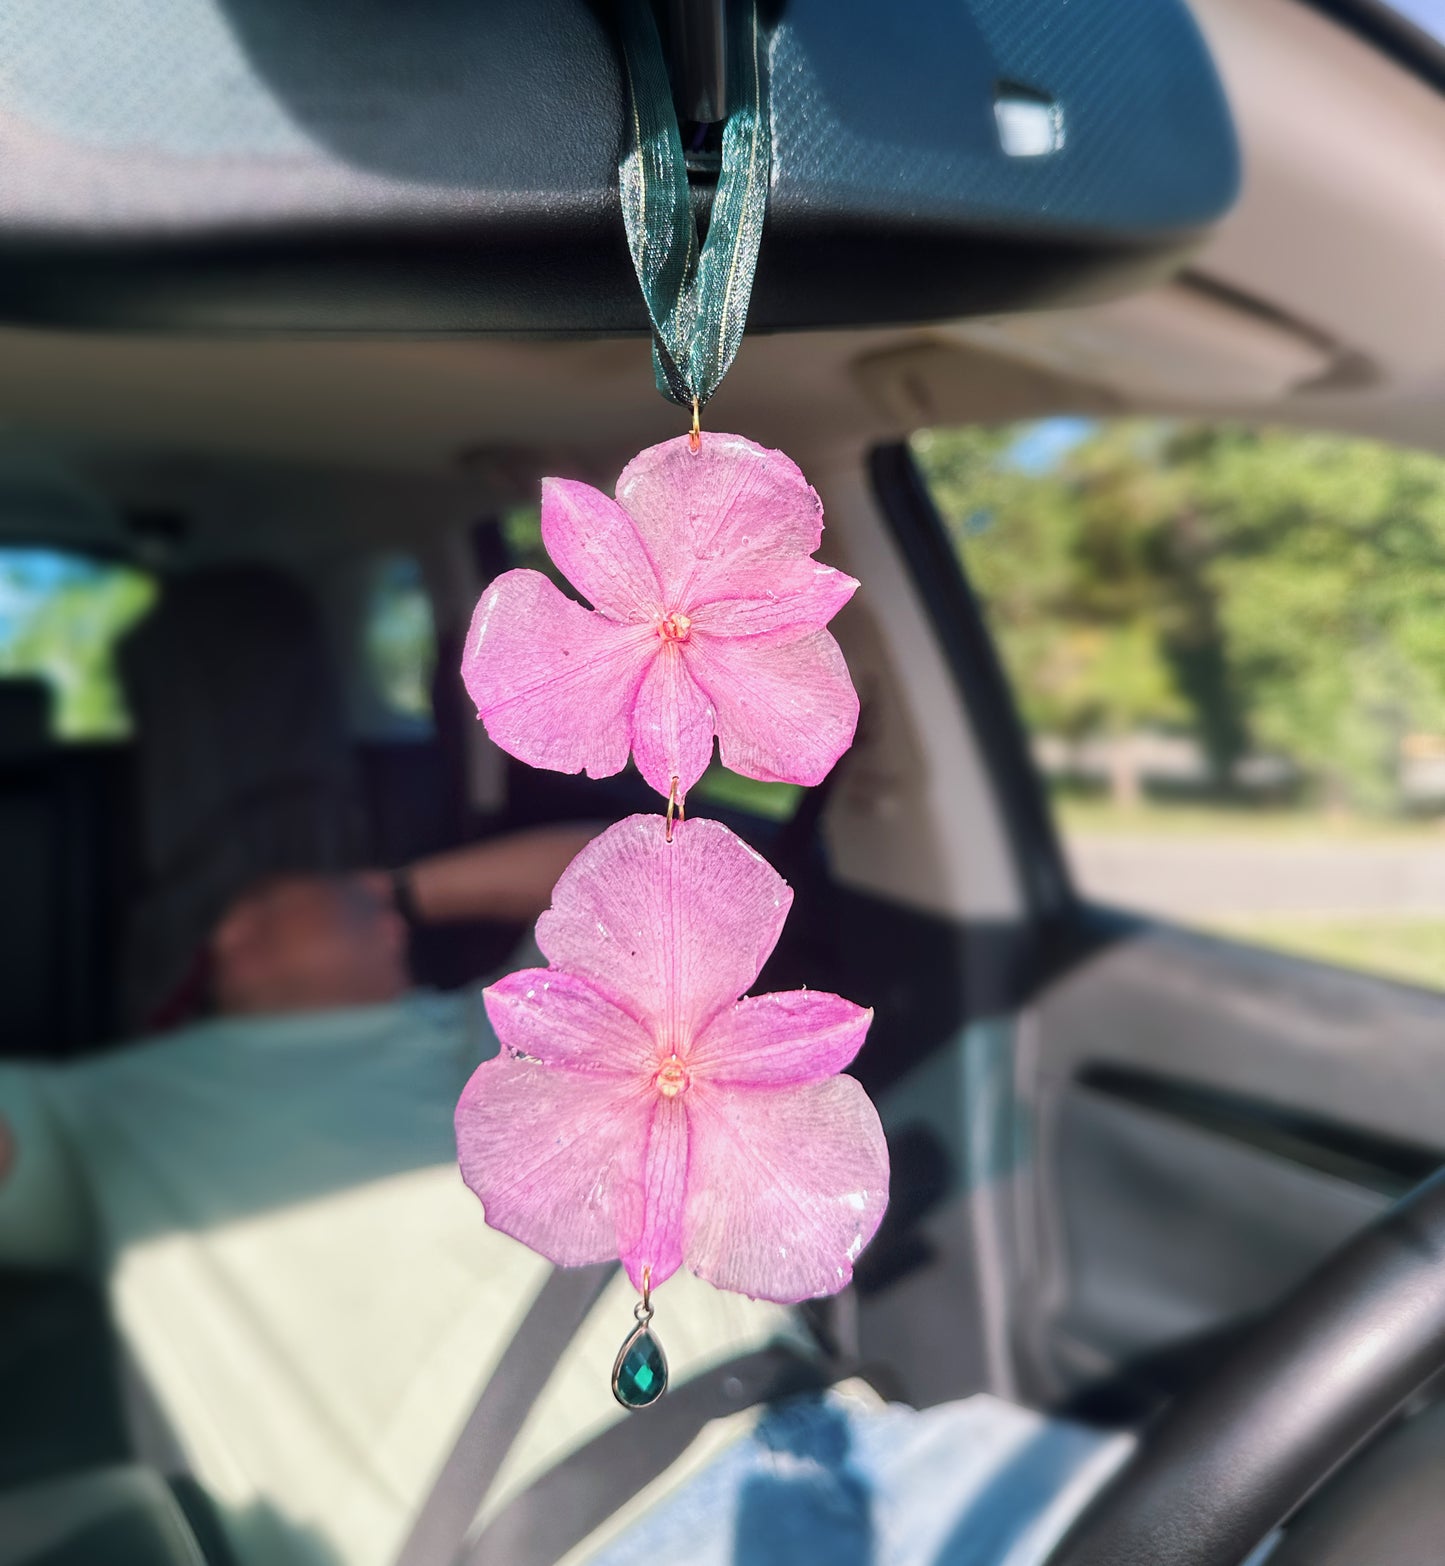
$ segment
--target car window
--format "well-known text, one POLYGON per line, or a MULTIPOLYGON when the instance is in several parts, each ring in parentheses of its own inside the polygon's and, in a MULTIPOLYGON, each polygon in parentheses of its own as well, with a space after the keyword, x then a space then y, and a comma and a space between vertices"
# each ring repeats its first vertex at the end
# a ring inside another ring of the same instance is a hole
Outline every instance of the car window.
POLYGON ((52 690, 51 736, 62 743, 113 740, 128 736, 130 723, 115 665, 115 648, 122 637, 155 601, 158 586, 154 575, 129 565, 56 549, 0 547, 0 679, 42 678, 52 690))
POLYGON ((432 685, 437 655, 437 640, 432 606, 419 562, 410 555, 397 553, 380 556, 371 563, 364 626, 365 660, 376 705, 380 710, 386 738, 427 737, 434 731, 432 685))
POLYGON ((1445 985, 1445 461, 1339 436, 1215 424, 1057 419, 1018 427, 924 431, 912 446, 990 625, 1049 788, 1077 884, 1086 895, 1279 949, 1437 987, 1445 985))
MULTIPOLYGON (((689 793, 717 807, 736 810, 767 820, 787 821, 795 814, 803 794, 801 786, 755 780, 728 771, 716 759, 689 793)), ((542 542, 539 507, 534 505, 512 508, 499 519, 499 533, 508 567, 523 567, 541 571, 567 595, 580 601, 581 596, 566 580, 551 561, 542 542)))

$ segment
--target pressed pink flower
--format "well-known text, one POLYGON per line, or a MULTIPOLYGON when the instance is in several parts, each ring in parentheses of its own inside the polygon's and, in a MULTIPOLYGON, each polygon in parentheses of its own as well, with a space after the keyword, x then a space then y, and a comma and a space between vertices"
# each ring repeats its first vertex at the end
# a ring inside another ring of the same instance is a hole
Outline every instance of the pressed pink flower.
POLYGON ((780 876, 722 824, 698 818, 677 824, 669 844, 661 815, 636 815, 615 825, 586 848, 561 877, 536 933, 550 967, 515 973, 485 991, 485 1003, 503 1048, 473 1074, 457 1107, 456 1125, 462 1176, 483 1202, 487 1221, 561 1265, 580 1265, 620 1256, 634 1285, 659 1284, 683 1264, 717 1286, 784 1303, 835 1292, 849 1282, 854 1259, 875 1232, 887 1202, 888 1154, 877 1114, 857 1080, 839 1074, 861 1047, 872 1013, 832 994, 802 991, 742 998, 776 942, 793 896, 780 876))
POLYGON ((489 586, 476 607, 463 660, 463 677, 494 742, 529 765, 605 778, 623 769, 630 750, 648 783, 666 797, 676 777, 681 796, 707 769, 716 733, 724 766, 753 778, 807 784, 820 782, 853 739, 859 704, 839 648, 824 627, 859 585, 855 580, 810 558, 821 542, 822 512, 817 496, 792 460, 735 435, 707 433, 695 455, 684 437, 645 449, 622 472, 615 501, 584 483, 552 478, 543 484, 541 536, 558 569, 594 607, 591 611, 564 596, 540 572, 508 571, 489 586))

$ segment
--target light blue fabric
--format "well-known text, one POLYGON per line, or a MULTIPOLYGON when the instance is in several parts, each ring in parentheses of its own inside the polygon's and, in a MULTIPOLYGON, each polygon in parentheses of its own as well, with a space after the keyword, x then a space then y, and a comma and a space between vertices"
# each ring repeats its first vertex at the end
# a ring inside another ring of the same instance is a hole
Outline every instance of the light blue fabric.
POLYGON ((0 1185, 0 1266, 106 1265, 128 1245, 159 1231, 221 1222, 455 1159, 452 1108, 468 1075, 497 1043, 474 994, 416 991, 390 1004, 275 1016, 215 1019, 63 1066, 0 1065, 0 1114, 11 1127, 16 1149, 15 1167, 0 1185))
POLYGON ((0 1063, 0 1115, 10 1140, 12 1165, 0 1180, 0 1266, 19 1268, 83 1268, 94 1259, 96 1238, 91 1204, 84 1173, 65 1136, 49 1090, 63 1075, 51 1067, 21 1063, 0 1063))
POLYGON ((204 1229, 371 1183, 402 1172, 454 1162, 453 1106, 469 1074, 496 1042, 470 995, 417 991, 389 1004, 257 1018, 221 1018, 84 1061, 56 1076, 51 1090, 98 1208, 106 1261, 149 1235, 178 1228, 204 1229))
MULTIPOLYGON (((416 994, 390 1005, 265 1019, 222 1019, 63 1069, 0 1071, 0 1111, 16 1122, 22 1160, 9 1193, 0 1184, 0 1260, 55 1261, 89 1241, 95 1263, 126 1268, 118 1303, 123 1329, 180 1431, 206 1430, 205 1410, 225 1404, 224 1451, 193 1450, 203 1480, 238 1469, 284 1512, 321 1493, 330 1469, 301 1438, 296 1396, 323 1409, 322 1434, 348 1419, 357 1425, 358 1478, 328 1536, 335 1560, 367 1566, 384 1560, 458 1419, 480 1343, 459 1304, 481 1288, 465 1265, 497 1271, 510 1244, 481 1227, 453 1172, 452 1103, 479 1058, 497 1047, 474 996, 416 994), (356 1334, 375 1387, 329 1341, 341 1337, 333 1294, 377 1311, 383 1276, 410 1268, 392 1304, 406 1315, 356 1334), (466 1367, 417 1402, 411 1426, 390 1418, 426 1361, 402 1329, 421 1311, 432 1353, 455 1352, 466 1367), (396 1264, 369 1255, 388 1243, 395 1222, 420 1226, 433 1250, 396 1264), (256 1456, 277 1440, 266 1420, 286 1418, 292 1495, 256 1456), (396 1501, 370 1470, 378 1453, 415 1453, 421 1429, 433 1446, 418 1463, 392 1462, 396 1501), (225 1367, 241 1363, 248 1397, 237 1400, 225 1367), (392 1509, 361 1516, 363 1498, 392 1509)), ((1035 1566, 1128 1446, 983 1396, 921 1412, 833 1392, 784 1404, 589 1559, 596 1566, 1035 1566)), ((269 1563, 310 1557, 268 1534, 260 1546, 238 1524, 233 1542, 243 1560, 269 1563)), ((605 1400, 605 1353, 581 1354, 605 1400)))
POLYGON ((879 1408, 837 1391, 795 1400, 766 1412, 753 1431, 588 1560, 594 1566, 813 1566, 1038 1566, 1072 1518, 1130 1450, 1129 1438, 1109 1437, 983 1396, 923 1411, 894 1406, 879 1408))

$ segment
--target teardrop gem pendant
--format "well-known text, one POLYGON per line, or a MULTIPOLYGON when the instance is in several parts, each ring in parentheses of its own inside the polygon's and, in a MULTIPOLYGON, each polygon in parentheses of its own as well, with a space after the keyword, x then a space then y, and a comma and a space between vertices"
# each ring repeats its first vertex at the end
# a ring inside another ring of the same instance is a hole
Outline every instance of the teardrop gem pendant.
POLYGON ((667 1386, 668 1372, 665 1354, 659 1341, 648 1326, 639 1325, 625 1340, 616 1359, 612 1374, 613 1395, 624 1408, 635 1410, 649 1406, 660 1398, 667 1386))
POLYGON ((633 1308, 637 1325, 624 1341, 614 1363, 611 1382, 613 1394, 619 1404, 630 1411, 648 1407, 661 1397, 668 1384, 668 1367, 662 1345, 650 1328, 653 1311, 645 1276, 643 1299, 633 1308))

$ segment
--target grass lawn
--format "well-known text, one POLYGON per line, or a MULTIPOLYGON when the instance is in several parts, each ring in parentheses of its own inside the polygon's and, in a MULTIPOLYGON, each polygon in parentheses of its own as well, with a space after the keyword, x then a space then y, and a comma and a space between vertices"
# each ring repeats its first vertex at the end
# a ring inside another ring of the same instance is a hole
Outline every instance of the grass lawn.
POLYGON ((1445 917, 1388 915, 1348 918, 1289 915, 1256 915, 1199 922, 1209 932, 1330 964, 1357 969, 1434 989, 1445 989, 1445 917))

